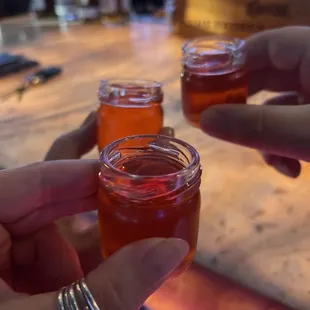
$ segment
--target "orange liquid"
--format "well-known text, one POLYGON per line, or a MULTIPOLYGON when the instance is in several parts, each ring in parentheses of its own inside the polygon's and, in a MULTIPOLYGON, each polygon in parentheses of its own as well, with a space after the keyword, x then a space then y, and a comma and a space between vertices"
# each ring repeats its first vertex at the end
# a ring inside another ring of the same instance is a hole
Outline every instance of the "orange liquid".
POLYGON ((97 137, 99 152, 108 144, 118 139, 133 135, 144 134, 158 134, 163 124, 163 111, 160 103, 153 103, 155 102, 142 106, 130 106, 125 104, 127 103, 117 105, 101 104, 98 113, 97 137))
POLYGON ((188 122, 194 126, 199 127, 200 115, 205 109, 213 105, 229 103, 246 103, 247 95, 247 87, 248 83, 246 70, 244 68, 234 69, 228 71, 203 73, 201 72, 192 72, 187 68, 185 67, 181 75, 182 101, 184 115, 188 122))
MULTIPOLYGON (((180 238, 186 240, 190 247, 190 251, 185 260, 174 274, 176 275, 183 271, 192 262, 196 249, 199 223, 200 201, 200 194, 198 186, 191 193, 184 196, 180 200, 180 190, 177 196, 168 202, 167 197, 167 189, 164 184, 154 179, 154 182, 144 185, 149 187, 156 188, 156 196, 143 202, 139 201, 133 201, 123 196, 119 197, 114 193, 109 191, 101 184, 99 191, 99 195, 100 205, 98 214, 101 234, 101 245, 103 256, 108 257, 126 245, 138 240, 156 237, 168 238, 173 237, 180 238)), ((143 175, 163 175, 175 172, 180 170, 180 164, 168 160, 147 158, 146 156, 141 158, 133 158, 122 163, 118 168, 129 173, 143 175)), ((131 186, 135 186, 134 182, 131 186)))

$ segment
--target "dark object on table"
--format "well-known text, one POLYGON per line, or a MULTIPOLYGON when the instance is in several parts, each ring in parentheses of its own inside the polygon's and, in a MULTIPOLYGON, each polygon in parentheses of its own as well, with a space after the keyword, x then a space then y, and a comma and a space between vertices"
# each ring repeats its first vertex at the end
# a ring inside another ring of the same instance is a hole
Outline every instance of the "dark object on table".
POLYGON ((24 81, 20 86, 6 94, 1 97, 0 100, 1 104, 3 102, 11 96, 14 95, 18 95, 19 97, 19 101, 21 100, 24 93, 31 87, 43 84, 47 82, 51 79, 61 74, 62 70, 60 67, 46 67, 48 68, 43 68, 36 72, 32 74, 27 76, 24 80, 24 81))
POLYGON ((4 66, 9 65, 17 61, 18 57, 17 55, 12 55, 5 53, 4 54, 0 54, 0 68, 4 66))
POLYGON ((154 15, 159 10, 163 10, 164 8, 164 1, 162 0, 132 0, 131 5, 132 3, 132 7, 135 13, 139 15, 154 15))
POLYGON ((5 53, 4 54, 0 54, 0 77, 3 77, 8 75, 14 73, 20 72, 26 69, 34 67, 39 65, 38 61, 31 60, 27 58, 22 55, 13 55, 5 53))

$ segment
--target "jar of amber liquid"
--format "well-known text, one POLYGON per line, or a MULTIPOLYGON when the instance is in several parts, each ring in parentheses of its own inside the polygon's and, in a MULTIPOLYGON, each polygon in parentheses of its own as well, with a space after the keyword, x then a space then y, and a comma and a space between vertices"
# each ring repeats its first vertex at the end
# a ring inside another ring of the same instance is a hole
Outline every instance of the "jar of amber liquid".
POLYGON ((247 73, 245 66, 245 52, 244 48, 245 42, 239 39, 229 39, 221 37, 202 37, 195 40, 190 41, 183 46, 181 81, 182 102, 183 112, 187 121, 194 126, 199 127, 200 115, 205 109, 215 104, 236 103, 246 103, 248 82, 247 73))
POLYGON ((116 141, 104 148, 100 156, 101 167, 100 176, 99 198, 100 202, 98 214, 101 234, 101 249, 105 259, 126 245, 142 239, 157 237, 168 238, 172 237, 181 238, 187 241, 190 247, 190 251, 186 259, 176 272, 175 276, 185 269, 191 262, 195 253, 198 233, 200 206, 200 186, 202 169, 197 151, 190 145, 180 140, 166 136, 154 135, 141 135, 129 137, 116 141))
POLYGON ((99 91, 99 96, 100 106, 98 111, 97 132, 97 139, 99 152, 108 144, 116 140, 127 136, 141 134, 158 134, 163 124, 163 111, 162 107, 163 95, 161 84, 155 81, 137 80, 113 80, 109 81, 101 81, 99 91))

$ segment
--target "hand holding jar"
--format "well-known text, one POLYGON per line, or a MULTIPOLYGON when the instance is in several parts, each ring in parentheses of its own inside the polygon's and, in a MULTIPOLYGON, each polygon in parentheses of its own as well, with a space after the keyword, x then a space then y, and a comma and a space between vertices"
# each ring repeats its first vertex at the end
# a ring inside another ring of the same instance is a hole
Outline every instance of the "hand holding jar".
POLYGON ((261 90, 268 90, 282 93, 262 105, 224 105, 211 107, 204 112, 200 121, 201 128, 207 133, 215 137, 234 143, 262 151, 266 162, 280 172, 292 178, 297 177, 301 171, 299 160, 310 161, 310 133, 309 129, 310 115, 309 99, 310 95, 310 51, 309 47, 310 33, 310 27, 285 27, 256 34, 247 40, 245 47, 247 53, 246 64, 249 71, 249 96, 261 90))
POLYGON ((197 242, 199 225, 201 168, 198 153, 192 146, 180 140, 166 136, 146 135, 126 137, 116 141, 104 148, 100 158, 99 211, 99 220, 101 235, 101 243, 103 256, 107 258, 128 244, 136 241, 153 237, 169 238, 173 237, 185 240, 189 244, 190 250, 186 258, 175 273, 181 273, 191 262, 195 253, 197 242))
POLYGON ((140 241, 123 248, 106 262, 102 263, 88 274, 82 268, 77 253, 70 243, 60 233, 54 222, 55 220, 97 208, 98 172, 98 162, 93 160, 59 160, 39 163, 19 168, 0 171, 0 200, 2 204, 0 211, 0 266, 1 270, 0 287, 0 308, 13 310, 24 309, 44 309, 48 310, 61 309, 111 309, 136 310, 164 281, 169 274, 179 266, 188 253, 188 246, 183 240, 156 238, 140 241))
POLYGON ((247 98, 248 77, 245 65, 245 41, 238 39, 232 39, 214 36, 216 37, 202 37, 186 43, 183 47, 182 67, 181 78, 182 104, 184 116, 191 125, 198 127, 201 113, 207 108, 214 105, 233 103, 245 103, 247 98))

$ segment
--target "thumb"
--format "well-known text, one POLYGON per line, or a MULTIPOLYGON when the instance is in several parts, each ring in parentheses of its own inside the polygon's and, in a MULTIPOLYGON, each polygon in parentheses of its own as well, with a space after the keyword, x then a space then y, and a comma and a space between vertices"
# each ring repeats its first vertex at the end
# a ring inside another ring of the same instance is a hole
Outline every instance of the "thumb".
MULTIPOLYGON (((87 284, 100 309, 127 310, 137 310, 153 292, 158 289, 170 273, 178 267, 185 258, 189 250, 188 245, 185 241, 177 239, 167 239, 156 238, 152 239, 144 240, 129 245, 125 247, 111 257, 88 275, 86 279, 87 284)), ((57 309, 57 292, 12 300, 0 306, 7 310, 28 309, 38 309, 53 310, 57 309)))
POLYGON ((75 140, 78 147, 78 152, 79 156, 82 156, 90 151, 96 145, 97 141, 97 112, 94 111, 89 114, 80 127, 80 128, 72 133, 73 137, 74 141, 75 140))
POLYGON ((80 127, 70 132, 66 133, 62 135, 56 139, 47 153, 45 157, 45 161, 53 160, 66 159, 74 159, 79 158, 90 151, 96 144, 97 139, 96 138, 96 112, 91 112, 83 122, 80 127))
POLYGON ((202 115, 200 122, 202 130, 208 134, 217 138, 244 146, 257 149, 266 153, 297 159, 306 160, 310 160, 310 129, 309 125, 310 117, 310 105, 283 106, 275 105, 254 106, 254 105, 219 105, 208 108, 202 115))

